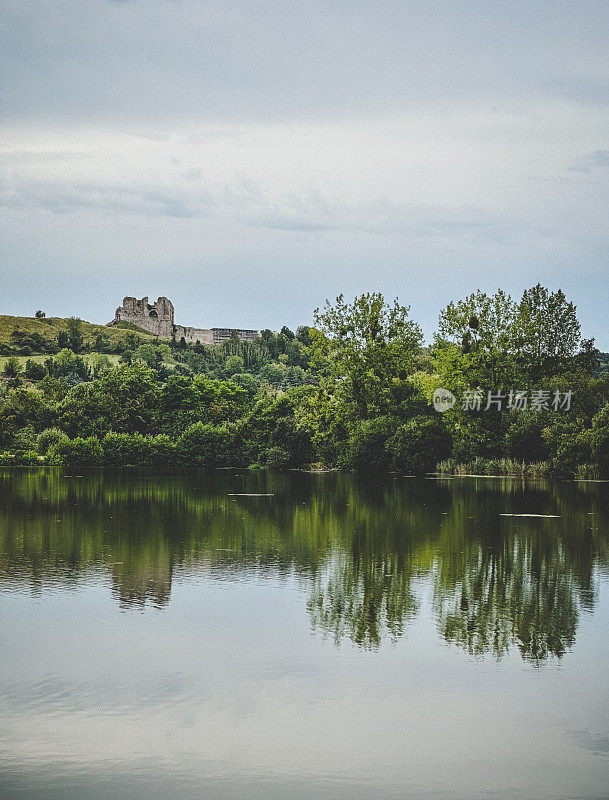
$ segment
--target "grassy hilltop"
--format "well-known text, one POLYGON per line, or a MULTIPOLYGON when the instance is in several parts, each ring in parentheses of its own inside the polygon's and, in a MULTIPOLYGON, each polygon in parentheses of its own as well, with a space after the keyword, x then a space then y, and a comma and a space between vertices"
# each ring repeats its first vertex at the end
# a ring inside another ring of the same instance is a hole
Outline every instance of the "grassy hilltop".
MULTIPOLYGON (((69 331, 69 320, 65 318, 43 318, 0 315, 0 371, 2 371, 9 357, 16 357, 23 367, 29 359, 41 364, 50 356, 47 350, 40 341, 57 341, 61 334, 67 335, 69 331), (16 342, 15 337, 16 332, 23 335, 20 342, 16 342)), ((82 356, 85 362, 90 364, 96 354, 104 353, 112 365, 119 362, 119 354, 111 352, 120 350, 127 332, 134 332, 141 341, 154 341, 157 337, 131 323, 123 322, 111 327, 80 320, 79 327, 83 341, 82 356), (104 347, 97 346, 100 341, 100 335, 104 340, 104 347)))
MULTIPOLYGON (((46 339, 51 338, 56 339, 60 332, 68 332, 68 320, 64 318, 42 318, 0 315, 0 345, 12 345, 11 335, 16 329, 28 334, 37 334, 46 339)), ((123 339, 126 329, 136 331, 139 337, 152 340, 157 337, 130 323, 121 323, 116 326, 108 326, 81 321, 81 329, 85 343, 93 343, 97 335, 101 333, 106 335, 114 344, 123 339)))

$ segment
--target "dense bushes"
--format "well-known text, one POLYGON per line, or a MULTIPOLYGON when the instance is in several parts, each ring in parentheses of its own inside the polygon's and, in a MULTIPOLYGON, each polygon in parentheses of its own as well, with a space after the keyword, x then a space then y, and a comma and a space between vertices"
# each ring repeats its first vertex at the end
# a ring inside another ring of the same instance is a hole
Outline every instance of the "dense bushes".
POLYGON ((136 466, 157 468, 171 466, 176 463, 176 448, 168 436, 160 435, 152 437, 137 433, 131 434, 108 432, 101 441, 103 452, 103 464, 109 466, 136 466))
POLYGON ((593 418, 592 424, 591 437, 591 447, 593 460, 598 465, 600 474, 609 477, 609 403, 593 418))
POLYGON ((341 466, 346 469, 366 471, 387 471, 391 465, 391 456, 389 448, 389 441, 395 428, 393 421, 385 416, 377 419, 364 421, 351 433, 344 453, 341 460, 341 466))
POLYGON ((78 437, 72 440, 69 439, 56 442, 49 450, 47 458, 49 463, 72 467, 95 466, 103 464, 103 449, 98 439, 94 437, 83 438, 78 437))
POLYGON ((7 453, 9 452, 0 453, 0 466, 40 466, 40 459, 37 453, 32 450, 25 451, 16 453, 7 453))
POLYGON ((247 463, 238 445, 237 428, 233 425, 227 424, 216 426, 209 423, 198 422, 188 428, 176 442, 176 456, 179 466, 195 467, 202 466, 229 466, 247 463))
POLYGON ((389 444, 391 455, 391 464, 393 469, 416 474, 435 470, 436 464, 450 455, 451 449, 451 437, 447 429, 439 417, 432 418, 418 416, 410 420, 396 431, 389 444))
POLYGON ((363 423, 350 437, 341 464, 344 468, 360 471, 385 471, 390 470, 418 474, 433 471, 437 463, 448 456, 451 450, 451 437, 441 418, 418 415, 402 425, 398 420, 385 417, 363 423))
POLYGON ((505 436, 505 449, 507 457, 520 461, 531 463, 543 461, 548 457, 548 444, 543 435, 543 430, 548 424, 548 419, 540 413, 531 413, 523 412, 517 414, 514 420, 507 430, 505 436))

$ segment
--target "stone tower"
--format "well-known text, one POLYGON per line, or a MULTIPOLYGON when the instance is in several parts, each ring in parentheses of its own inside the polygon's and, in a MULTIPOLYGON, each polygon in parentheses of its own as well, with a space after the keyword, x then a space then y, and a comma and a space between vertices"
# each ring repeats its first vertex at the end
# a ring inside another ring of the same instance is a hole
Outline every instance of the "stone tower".
POLYGON ((151 333, 163 338, 171 338, 174 330, 174 306, 167 297, 159 297, 155 304, 150 304, 147 296, 139 300, 134 297, 124 297, 123 305, 116 309, 115 316, 112 324, 116 324, 122 321, 130 322, 151 333))

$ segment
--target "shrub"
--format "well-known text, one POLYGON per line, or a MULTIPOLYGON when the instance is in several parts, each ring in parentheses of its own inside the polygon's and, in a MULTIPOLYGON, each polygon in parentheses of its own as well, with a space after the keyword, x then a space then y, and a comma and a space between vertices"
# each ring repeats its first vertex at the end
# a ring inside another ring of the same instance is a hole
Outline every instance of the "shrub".
POLYGON ((548 457, 548 448, 542 434, 544 423, 541 414, 535 413, 515 412, 515 418, 505 434, 505 449, 508 456, 521 462, 524 461, 528 463, 542 461, 548 457))
POLYGON ((185 466, 229 466, 243 463, 243 449, 238 447, 236 430, 234 426, 229 424, 219 425, 199 422, 190 426, 181 436, 176 445, 176 456, 179 463, 185 466))
POLYGON ((169 437, 162 435, 154 437, 145 436, 138 433, 132 434, 109 432, 103 439, 101 443, 103 450, 103 463, 109 466, 127 466, 158 467, 171 466, 174 462, 175 448, 169 437))
POLYGON ((341 466, 348 469, 366 471, 388 471, 391 462, 392 456, 388 448, 388 443, 395 430, 395 423, 391 418, 381 417, 376 419, 363 422, 350 436, 342 460, 341 466))
POLYGON ((22 370, 22 366, 17 357, 11 355, 6 362, 3 370, 4 376, 10 379, 14 379, 18 377, 19 374, 22 370))
POLYGON ((555 455, 551 460, 551 468, 553 474, 566 477, 574 477, 580 464, 587 464, 591 462, 591 435, 589 431, 581 431, 576 434, 564 433, 559 440, 555 455))
POLYGON ((268 469, 274 469, 279 470, 287 468, 290 465, 291 455, 285 448, 279 447, 271 447, 264 451, 260 459, 260 465, 268 469))
POLYGON ((59 441, 51 447, 48 453, 49 463, 72 467, 91 466, 102 464, 104 452, 99 441, 96 437, 90 437, 85 439, 78 437, 72 440, 59 441))
POLYGON ((592 423, 592 453, 594 460, 599 465, 600 474, 605 475, 609 475, 609 404, 594 416, 592 423))
POLYGON ((287 452, 287 460, 284 466, 300 467, 311 462, 314 458, 314 450, 311 439, 310 431, 306 428, 298 425, 297 421, 292 417, 282 417, 276 420, 276 424, 269 438, 269 450, 287 452))
POLYGON ((18 429, 14 437, 12 444, 12 450, 24 452, 35 449, 37 441, 37 436, 32 425, 27 425, 18 429))
POLYGON ((534 478, 538 478, 547 477, 550 473, 550 466, 549 462, 545 461, 531 464, 527 466, 527 476, 534 478))
POLYGON ((25 367, 25 377, 29 380, 35 381, 43 379, 47 375, 47 371, 44 365, 37 362, 31 359, 27 359, 25 367))
POLYGON ((434 470, 437 463, 451 454, 451 438, 441 419, 422 416, 417 416, 398 428, 389 444, 392 469, 418 474, 434 470))
POLYGON ((37 452, 32 450, 27 451, 16 454, 14 460, 14 464, 18 466, 36 466, 40 464, 40 460, 37 452))
POLYGON ((601 473, 600 474, 599 467, 595 464, 582 464, 578 466, 575 475, 576 478, 581 479, 594 480, 599 478, 601 473))
POLYGON ((51 447, 62 441, 67 441, 69 437, 62 431, 58 428, 54 427, 45 429, 38 435, 36 445, 38 453, 42 455, 46 455, 51 447))

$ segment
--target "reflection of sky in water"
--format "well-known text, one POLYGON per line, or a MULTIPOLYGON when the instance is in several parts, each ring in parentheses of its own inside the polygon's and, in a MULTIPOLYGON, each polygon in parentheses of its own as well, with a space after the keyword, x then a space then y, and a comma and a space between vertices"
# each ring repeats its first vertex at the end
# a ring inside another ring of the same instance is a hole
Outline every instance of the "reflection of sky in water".
MULTIPOLYGON (((609 583, 593 565, 594 604, 589 613, 579 610, 575 643, 562 656, 534 665, 513 645, 498 659, 492 651, 477 656, 439 634, 438 592, 441 540, 435 541, 425 570, 426 533, 412 570, 403 551, 399 573, 409 572, 408 591, 417 602, 397 637, 383 627, 380 647, 360 646, 348 632, 336 641, 333 630, 313 629, 310 605, 314 581, 329 576, 351 590, 360 605, 373 554, 358 553, 362 570, 344 571, 345 547, 332 547, 329 558, 308 573, 302 563, 290 568, 282 554, 267 552, 268 570, 227 546, 219 556, 215 547, 172 567, 170 594, 165 602, 118 603, 116 572, 94 560, 80 571, 72 564, 72 578, 47 525, 47 539, 38 554, 62 567, 51 581, 48 574, 34 594, 30 580, 7 581, 0 597, 2 624, 0 628, 0 797, 85 798, 340 798, 605 797, 609 779, 609 583)), ((165 541, 158 541, 147 575, 166 576, 165 541)), ((382 549, 386 581, 396 568, 386 541, 382 549)), ((122 554, 128 559, 151 545, 149 535, 122 554)), ((544 535, 542 569, 558 543, 544 535)), ((115 564, 116 542, 105 543, 106 563, 115 564)), ((581 566, 563 556, 567 573, 582 575, 581 566)), ((516 591, 524 584, 514 578, 515 564, 509 574, 516 591)), ((144 580, 138 566, 136 585, 144 580)))

